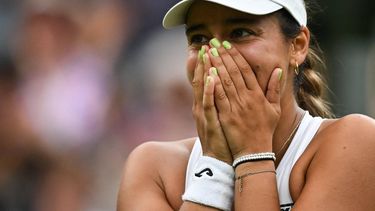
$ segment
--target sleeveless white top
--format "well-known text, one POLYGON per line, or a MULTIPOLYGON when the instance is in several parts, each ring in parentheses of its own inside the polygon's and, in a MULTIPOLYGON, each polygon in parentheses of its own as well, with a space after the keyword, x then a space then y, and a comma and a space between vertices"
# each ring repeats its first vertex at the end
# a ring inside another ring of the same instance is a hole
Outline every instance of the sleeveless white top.
MULTIPOLYGON (((293 167, 305 150, 317 132, 323 120, 321 117, 312 117, 307 110, 304 116, 299 127, 286 152, 279 164, 276 170, 277 184, 279 196, 280 206, 281 210, 285 211, 289 211, 294 204, 289 191, 289 178, 293 167)), ((202 150, 201 145, 199 139, 197 139, 192 150, 187 167, 185 185, 185 191, 191 182, 189 178, 192 178, 193 171, 196 164, 198 160, 202 155, 202 150)))

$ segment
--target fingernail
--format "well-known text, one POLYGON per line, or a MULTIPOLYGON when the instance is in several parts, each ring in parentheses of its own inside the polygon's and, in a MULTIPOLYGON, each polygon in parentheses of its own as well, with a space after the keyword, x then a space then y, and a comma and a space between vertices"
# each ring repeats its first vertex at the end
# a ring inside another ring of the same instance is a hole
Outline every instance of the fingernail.
POLYGON ((211 83, 212 77, 208 76, 206 79, 205 86, 207 86, 211 83))
POLYGON ((204 53, 202 57, 203 57, 203 63, 206 64, 207 60, 207 55, 208 57, 207 53, 204 53))
POLYGON ((218 39, 216 38, 214 38, 210 40, 210 44, 216 48, 219 48, 221 45, 218 39))
POLYGON ((283 71, 281 68, 278 68, 278 80, 280 81, 282 79, 283 71))
POLYGON ((221 44, 223 44, 224 48, 228 50, 231 49, 232 46, 231 46, 230 42, 226 41, 225 41, 221 44))
POLYGON ((215 57, 218 57, 219 55, 217 48, 211 48, 210 50, 211 54, 215 57))
POLYGON ((209 71, 210 71, 210 74, 212 74, 216 76, 218 76, 218 72, 217 68, 213 67, 211 67, 209 71))
POLYGON ((202 46, 198 54, 198 58, 201 60, 203 60, 203 56, 205 52, 205 50, 204 46, 202 46))

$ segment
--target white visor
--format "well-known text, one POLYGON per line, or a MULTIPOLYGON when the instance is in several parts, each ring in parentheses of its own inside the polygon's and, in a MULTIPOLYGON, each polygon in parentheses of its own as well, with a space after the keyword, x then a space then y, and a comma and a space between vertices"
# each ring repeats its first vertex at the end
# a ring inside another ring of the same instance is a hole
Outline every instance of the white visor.
MULTIPOLYGON (((269 14, 284 8, 290 13, 301 26, 307 26, 307 16, 305 6, 303 0, 203 0, 206 1, 216 3, 233 9, 242 12, 254 15, 264 15, 269 14)), ((163 24, 164 28, 168 29, 177 26, 185 24, 186 16, 188 12, 190 7, 195 0, 182 0, 171 8, 165 15, 163 20, 163 24)))

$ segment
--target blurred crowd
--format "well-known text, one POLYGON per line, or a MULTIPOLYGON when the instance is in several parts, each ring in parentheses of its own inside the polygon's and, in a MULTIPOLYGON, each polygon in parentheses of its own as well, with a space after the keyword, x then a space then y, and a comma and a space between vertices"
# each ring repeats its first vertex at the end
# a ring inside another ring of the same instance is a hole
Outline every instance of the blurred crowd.
POLYGON ((147 140, 161 140, 165 141, 195 136, 194 124, 191 114, 191 95, 190 88, 185 76, 184 63, 186 41, 181 30, 161 34, 160 20, 164 12, 173 2, 164 2, 149 0, 69 0, 65 1, 51 0, 26 0, 20 1, 0 0, 0 210, 9 211, 43 211, 114 210, 123 165, 127 155, 134 147, 147 140))
MULTIPOLYGON (((148 0, 0 0, 0 211, 83 211, 115 210, 117 193, 121 177, 121 170, 129 152, 142 142, 151 140, 166 141, 196 136, 191 110, 192 94, 185 73, 186 42, 183 29, 164 31, 161 26, 162 17, 169 7, 179 0, 160 1, 148 0)), ((358 14, 353 16, 338 13, 348 11, 342 6, 350 3, 337 5, 337 1, 326 1, 336 13, 326 13, 322 20, 333 20, 325 24, 317 23, 325 29, 316 33, 322 42, 331 47, 327 54, 334 55, 335 64, 329 64, 333 91, 342 104, 335 102, 334 110, 351 111, 375 115, 374 75, 375 41, 375 15, 369 16, 365 27, 370 30, 359 33, 356 22, 344 21, 335 23, 334 19, 357 17, 360 21, 360 14, 373 14, 369 7, 361 7, 370 13, 357 9, 358 14), (356 37, 344 36, 344 29, 350 30, 356 37), (353 105, 350 110, 342 105, 353 105), (336 36, 342 39, 332 41, 336 36)))

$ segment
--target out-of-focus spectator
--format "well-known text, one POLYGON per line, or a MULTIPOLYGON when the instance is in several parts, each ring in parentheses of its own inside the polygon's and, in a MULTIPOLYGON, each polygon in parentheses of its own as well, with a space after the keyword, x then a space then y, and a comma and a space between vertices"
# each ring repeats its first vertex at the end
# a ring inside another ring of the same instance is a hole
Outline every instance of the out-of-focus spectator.
POLYGON ((88 180, 85 178, 83 170, 78 166, 78 162, 67 162, 61 157, 50 153, 41 140, 32 130, 29 122, 22 111, 17 93, 17 87, 20 81, 19 75, 11 59, 7 56, 0 56, 0 164, 0 210, 20 210, 25 211, 59 210, 57 209, 49 209, 59 203, 65 205, 60 207, 66 207, 68 203, 71 209, 75 211, 82 210, 85 204, 85 195, 87 195, 88 185, 88 180), (49 200, 45 200, 47 195, 49 200), (70 197, 75 197, 74 200, 70 197))
POLYGON ((144 41, 150 37, 153 31, 162 30, 161 21, 167 9, 168 9, 179 0, 160 1, 150 0, 125 0, 132 8, 134 12, 140 18, 133 21, 138 21, 133 25, 132 29, 135 30, 135 36, 133 37, 134 43, 133 47, 136 47, 144 41))
MULTIPOLYGON (((43 177, 38 177, 38 188, 32 191, 33 194, 24 197, 32 201, 37 211, 50 210, 114 210, 115 202, 122 164, 124 159, 126 150, 124 145, 119 146, 117 141, 124 137, 116 136, 116 131, 121 127, 116 125, 121 116, 121 91, 118 87, 119 80, 116 76, 115 68, 120 53, 128 38, 127 24, 132 20, 122 2, 114 0, 108 1, 40 1, 28 2, 23 8, 21 18, 21 24, 12 41, 18 67, 20 71, 19 80, 15 88, 17 95, 17 106, 23 114, 23 118, 28 123, 28 128, 36 137, 49 157, 40 160, 45 160, 47 164, 38 161, 33 165, 47 170, 42 172, 43 177)), ((34 178, 30 173, 26 173, 18 182, 34 178)), ((9 184, 8 180, 3 184, 9 184)))
POLYGON ((47 141, 50 147, 59 151, 73 149, 79 151, 89 148, 103 136, 108 128, 107 116, 113 99, 116 82, 113 75, 113 66, 121 44, 122 21, 115 21, 121 19, 121 13, 118 7, 99 5, 100 9, 95 9, 91 15, 74 16, 74 11, 51 7, 46 10, 32 10, 27 13, 23 27, 19 30, 18 60, 22 73, 21 91, 24 108, 35 131, 47 141), (82 18, 91 24, 82 25, 76 17, 82 18), (106 33, 96 33, 103 31, 106 33))

